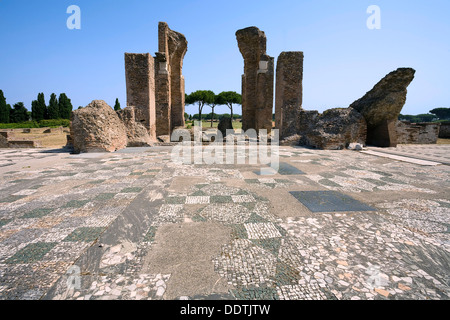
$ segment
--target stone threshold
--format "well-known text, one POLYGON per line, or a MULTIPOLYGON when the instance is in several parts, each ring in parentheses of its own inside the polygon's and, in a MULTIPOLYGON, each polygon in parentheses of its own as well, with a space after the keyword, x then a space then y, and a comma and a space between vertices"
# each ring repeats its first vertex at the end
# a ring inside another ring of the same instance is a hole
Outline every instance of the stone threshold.
POLYGON ((425 160, 417 158, 410 157, 397 155, 395 154, 383 151, 384 152, 369 150, 363 150, 365 151, 361 151, 361 153, 368 154, 376 156, 383 157, 395 160, 411 163, 420 165, 425 166, 433 166, 442 165, 443 163, 432 161, 425 160))

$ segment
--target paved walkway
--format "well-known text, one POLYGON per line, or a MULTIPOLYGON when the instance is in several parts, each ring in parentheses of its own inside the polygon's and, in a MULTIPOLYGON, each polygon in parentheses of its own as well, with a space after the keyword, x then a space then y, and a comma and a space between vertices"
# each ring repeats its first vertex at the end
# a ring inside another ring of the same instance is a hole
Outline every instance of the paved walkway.
MULTIPOLYGON (((47 150, 0 150, 0 299, 334 299, 448 299, 450 295, 449 281, 450 167, 446 165, 424 166, 351 151, 325 151, 285 147, 280 149, 281 171, 273 176, 260 175, 260 165, 214 165, 174 164, 171 159, 171 147, 128 149, 118 153, 73 155, 47 150)), ((436 155, 448 156, 448 146, 435 146, 436 155)), ((424 153, 418 145, 416 153, 424 153)))

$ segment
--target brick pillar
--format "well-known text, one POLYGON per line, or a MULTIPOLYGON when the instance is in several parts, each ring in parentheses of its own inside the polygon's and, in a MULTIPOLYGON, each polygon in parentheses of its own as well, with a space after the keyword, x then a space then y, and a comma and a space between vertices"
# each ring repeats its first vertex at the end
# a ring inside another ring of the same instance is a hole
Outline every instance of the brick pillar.
POLYGON ((274 80, 274 58, 264 54, 259 63, 259 68, 257 72, 257 93, 257 100, 255 116, 256 121, 255 125, 258 130, 262 129, 266 129, 269 134, 272 128, 273 108, 273 96, 274 92, 273 88, 274 80))
POLYGON ((156 138, 155 84, 154 69, 155 69, 153 57, 149 53, 143 54, 125 53, 126 84, 127 92, 127 106, 135 106, 135 115, 136 121, 142 123, 147 129, 151 138, 156 138))
POLYGON ((171 85, 171 80, 169 72, 169 64, 168 66, 166 55, 162 53, 156 53, 155 64, 155 68, 156 88, 155 92, 156 98, 156 136, 170 135, 172 126, 171 121, 171 93, 170 89, 171 85))
POLYGON ((303 63, 304 57, 303 52, 283 52, 278 56, 276 75, 276 86, 275 109, 275 127, 280 130, 280 138, 286 138, 285 134, 292 131, 291 129, 287 127, 293 123, 290 119, 286 119, 284 115, 288 113, 292 113, 292 109, 288 112, 283 112, 284 107, 285 108, 302 110, 302 93, 303 89, 302 85, 303 75, 303 63))

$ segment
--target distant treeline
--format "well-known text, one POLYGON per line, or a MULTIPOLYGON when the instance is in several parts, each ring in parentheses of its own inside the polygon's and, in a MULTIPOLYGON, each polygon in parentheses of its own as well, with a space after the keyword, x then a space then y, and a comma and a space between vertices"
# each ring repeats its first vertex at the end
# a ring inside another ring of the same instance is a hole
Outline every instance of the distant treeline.
POLYGON ((412 123, 431 122, 438 122, 449 121, 450 119, 450 108, 435 108, 435 109, 428 111, 430 112, 426 114, 410 115, 406 115, 400 114, 398 119, 402 121, 408 121, 412 123))
MULTIPOLYGON (((231 116, 230 114, 226 113, 224 114, 210 113, 206 115, 202 115, 202 120, 211 120, 211 119, 220 121, 223 118, 230 118, 231 116)), ((200 118, 199 114, 190 115, 190 114, 185 113, 185 119, 188 121, 195 120, 199 120, 200 118)), ((237 114, 233 114, 233 120, 237 120, 242 118, 242 116, 237 114)))
POLYGON ((70 100, 65 93, 61 93, 58 98, 53 92, 50 97, 49 104, 47 105, 45 100, 44 93, 39 93, 37 99, 32 101, 31 106, 31 112, 26 108, 23 102, 17 102, 11 108, 11 105, 7 104, 6 99, 2 90, 0 90, 0 123, 6 124, 17 123, 22 123, 30 121, 34 121, 38 123, 44 120, 58 120, 62 119, 69 120, 73 108, 70 100))

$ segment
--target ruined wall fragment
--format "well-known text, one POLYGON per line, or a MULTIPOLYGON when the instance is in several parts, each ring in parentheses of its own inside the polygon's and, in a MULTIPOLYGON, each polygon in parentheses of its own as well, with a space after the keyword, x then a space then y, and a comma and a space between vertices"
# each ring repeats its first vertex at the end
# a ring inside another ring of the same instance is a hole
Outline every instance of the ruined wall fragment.
POLYGON ((351 104, 350 107, 356 110, 363 115, 366 120, 368 128, 367 139, 367 144, 382 147, 393 147, 397 146, 396 122, 401 111, 406 101, 407 88, 414 78, 415 70, 411 68, 399 68, 386 76, 379 82, 365 96, 351 104))
POLYGON ((266 37, 264 32, 255 27, 250 27, 236 31, 236 36, 239 49, 244 59, 244 74, 242 77, 242 102, 243 124, 243 130, 253 129, 257 130, 264 129, 272 129, 273 96, 274 66, 273 58, 266 55, 266 37))
POLYGON ((299 111, 302 110, 303 78, 303 63, 304 57, 303 52, 296 51, 294 52, 282 52, 279 56, 277 61, 276 76, 275 116, 275 127, 280 130, 280 137, 283 138, 289 136, 295 128, 291 127, 292 123, 291 117, 296 115, 295 109, 299 111), (290 109, 285 111, 284 108, 290 109))
POLYGON ((153 139, 156 139, 156 120, 155 97, 155 87, 154 58, 149 54, 125 53, 126 84, 127 92, 127 106, 134 106, 136 121, 144 125, 153 139))

